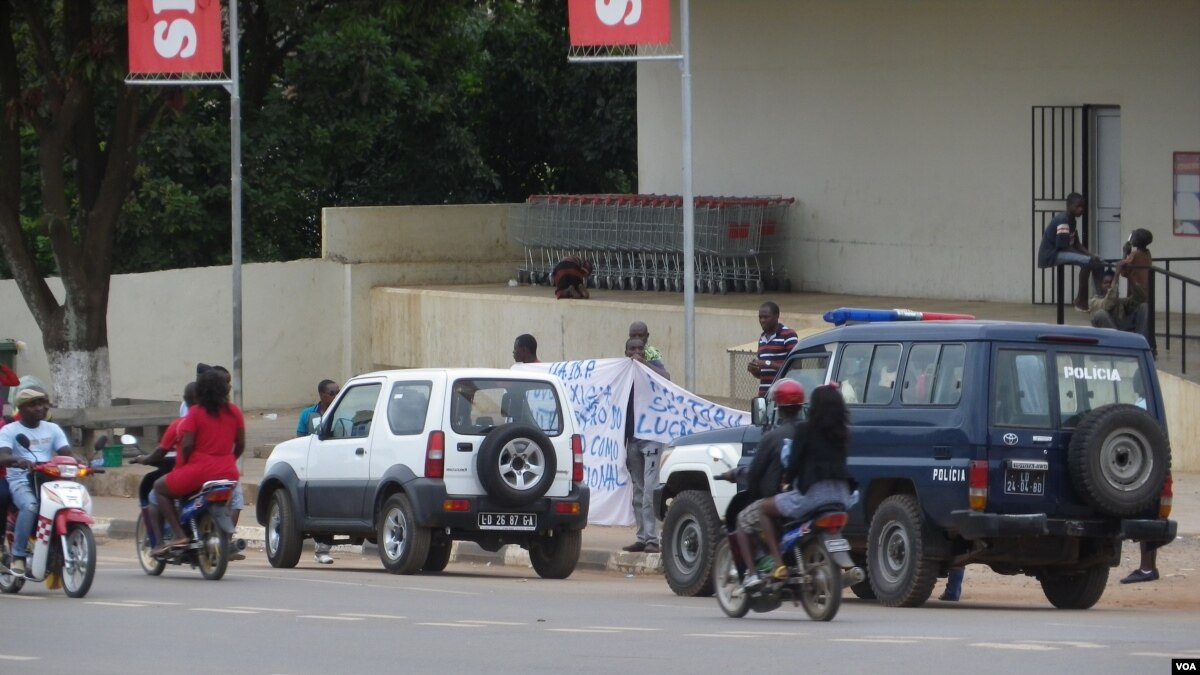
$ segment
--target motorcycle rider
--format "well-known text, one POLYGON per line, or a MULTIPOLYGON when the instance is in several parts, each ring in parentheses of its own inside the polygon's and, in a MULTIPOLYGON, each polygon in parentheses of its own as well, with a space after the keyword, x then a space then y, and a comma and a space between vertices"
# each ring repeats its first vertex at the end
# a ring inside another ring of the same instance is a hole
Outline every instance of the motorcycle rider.
POLYGON ((175 469, 155 482, 155 492, 159 508, 176 537, 170 542, 163 542, 152 553, 157 556, 165 554, 172 548, 187 548, 191 544, 188 530, 182 527, 174 500, 195 493, 209 480, 238 480, 237 458, 243 453, 245 445, 245 427, 242 411, 228 400, 229 383, 222 373, 214 369, 201 374, 196 383, 197 406, 191 407, 179 427, 182 438, 175 469))
MULTIPOLYGON (((836 383, 819 386, 813 391, 807 419, 797 425, 790 454, 785 464, 784 479, 792 488, 762 501, 762 523, 764 536, 773 547, 772 554, 779 556, 777 537, 772 519, 779 517, 794 520, 804 517, 820 506, 838 504, 848 507, 853 504, 856 484, 847 467, 847 454, 849 434, 848 409, 836 383)), ((742 587, 753 589, 758 575, 748 576, 742 587)))
MULTIPOLYGON (((751 463, 747 469, 747 489, 754 501, 740 512, 737 519, 736 535, 740 551, 748 571, 744 582, 745 588, 752 588, 764 583, 757 573, 754 558, 759 548, 752 543, 751 535, 763 537, 776 565, 772 575, 787 575, 786 567, 778 566, 782 559, 772 525, 762 517, 764 503, 782 491, 786 457, 790 455, 793 439, 805 399, 805 390, 799 382, 791 379, 783 379, 774 383, 769 393, 777 408, 777 426, 762 437, 751 463)), ((732 469, 718 477, 732 481, 736 480, 737 469, 732 469)))
MULTIPOLYGON (((163 537, 162 528, 162 518, 155 499, 150 499, 155 482, 173 469, 176 463, 177 452, 181 441, 179 427, 185 417, 179 417, 170 424, 163 434, 156 449, 150 453, 141 455, 130 460, 130 464, 142 464, 156 467, 143 477, 138 492, 140 505, 155 542, 161 542, 163 537)), ((189 408, 196 405, 196 382, 188 382, 184 389, 182 402, 189 408)))
POLYGON ((48 395, 43 391, 33 388, 26 388, 19 392, 14 400, 20 415, 19 420, 0 428, 0 466, 7 468, 7 479, 13 502, 18 510, 18 514, 13 534, 12 560, 9 567, 14 575, 24 576, 26 571, 25 559, 28 542, 37 520, 38 508, 38 495, 29 479, 29 472, 36 464, 49 461, 55 454, 72 456, 66 435, 57 424, 45 420, 50 406, 48 395), (27 445, 18 441, 19 434, 27 438, 27 445))

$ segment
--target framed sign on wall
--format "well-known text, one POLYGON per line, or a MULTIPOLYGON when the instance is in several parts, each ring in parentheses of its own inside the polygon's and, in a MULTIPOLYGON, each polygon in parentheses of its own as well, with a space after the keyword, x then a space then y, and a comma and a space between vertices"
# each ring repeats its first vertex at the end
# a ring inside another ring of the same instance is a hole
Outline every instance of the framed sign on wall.
POLYGON ((1200 152, 1175 152, 1173 160, 1174 194, 1173 231, 1176 236, 1200 236, 1200 152))

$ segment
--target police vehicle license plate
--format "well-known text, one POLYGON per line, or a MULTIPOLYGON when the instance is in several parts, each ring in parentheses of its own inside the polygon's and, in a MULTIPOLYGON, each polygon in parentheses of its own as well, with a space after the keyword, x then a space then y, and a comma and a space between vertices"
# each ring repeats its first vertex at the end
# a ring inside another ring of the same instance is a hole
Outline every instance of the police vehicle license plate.
POLYGON ((478 525, 481 530, 502 530, 535 531, 537 527, 537 514, 478 513, 478 525))
POLYGON ((1041 496, 1045 494, 1045 479, 1048 468, 1048 462, 1033 460, 1009 460, 1006 467, 1004 477, 1005 483, 1004 492, 1008 494, 1041 496))
POLYGON ((824 542, 827 551, 831 553, 836 552, 849 551, 850 547, 848 541, 842 538, 830 539, 824 542))

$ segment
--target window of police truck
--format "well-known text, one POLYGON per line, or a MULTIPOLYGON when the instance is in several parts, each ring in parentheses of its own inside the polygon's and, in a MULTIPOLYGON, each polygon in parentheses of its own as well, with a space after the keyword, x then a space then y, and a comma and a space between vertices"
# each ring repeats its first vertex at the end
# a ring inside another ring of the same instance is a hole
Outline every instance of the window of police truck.
POLYGON ((454 383, 451 405, 451 426, 456 433, 467 435, 484 435, 497 426, 508 423, 514 423, 535 426, 550 436, 558 436, 563 432, 562 406, 554 389, 549 383, 532 381, 508 380, 461 379, 454 383))
POLYGON ((992 388, 993 420, 996 425, 1039 428, 1052 428, 1050 401, 1056 401, 1062 428, 1074 428, 1086 412, 1110 403, 1125 403, 1145 407, 1146 375, 1137 356, 1061 351, 1053 356, 1057 396, 1053 399, 1050 390, 1050 370, 1047 366, 1048 354, 1040 350, 1000 349, 997 353, 992 388))

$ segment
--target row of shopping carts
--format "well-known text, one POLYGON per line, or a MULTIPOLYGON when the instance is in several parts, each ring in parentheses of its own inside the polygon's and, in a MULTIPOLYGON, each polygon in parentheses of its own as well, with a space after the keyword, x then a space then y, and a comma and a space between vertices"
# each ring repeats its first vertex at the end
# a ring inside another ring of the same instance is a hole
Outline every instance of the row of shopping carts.
MULTIPOLYGON (((576 255, 593 262, 590 284, 601 288, 670 291, 683 290, 683 200, 680 196, 645 194, 592 194, 584 195, 534 195, 515 209, 511 231, 526 256, 517 276, 522 283, 549 284, 552 269, 566 255, 576 255)), ((776 196, 756 197, 703 197, 694 198, 694 244, 696 289, 700 292, 719 293, 791 289, 781 259, 788 209, 795 199, 776 196)))

